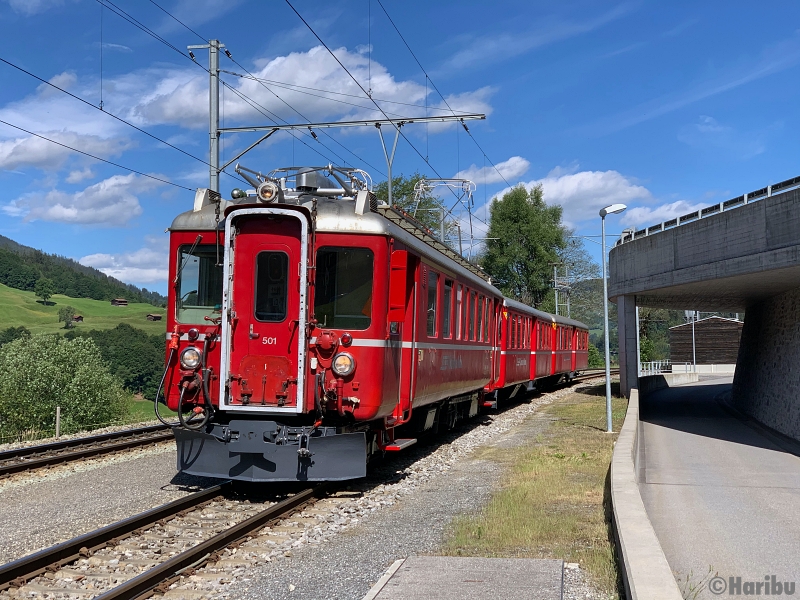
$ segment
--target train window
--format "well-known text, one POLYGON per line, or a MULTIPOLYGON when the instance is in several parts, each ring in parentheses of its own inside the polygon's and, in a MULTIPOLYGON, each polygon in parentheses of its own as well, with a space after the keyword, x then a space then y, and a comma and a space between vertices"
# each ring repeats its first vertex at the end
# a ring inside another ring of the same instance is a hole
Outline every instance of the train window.
POLYGON ((435 272, 429 271, 427 281, 427 335, 430 337, 435 337, 436 335, 437 307, 438 299, 438 276, 435 272))
POLYGON ((511 341, 510 348, 516 348, 516 316, 512 316, 511 323, 510 321, 511 329, 511 341))
POLYGON ((493 314, 492 307, 493 302, 488 298, 486 304, 486 309, 484 323, 484 341, 490 341, 490 320, 493 314))
POLYGON ((452 334, 452 323, 451 325, 452 317, 452 297, 453 281, 446 279, 444 283, 443 306, 442 336, 445 338, 450 338, 452 334))
POLYGON ((463 305, 463 287, 460 283, 457 289, 455 314, 457 331, 456 334, 457 339, 462 339, 464 330, 463 325, 463 320, 462 316, 464 312, 463 305))
POLYGON ((484 307, 485 299, 483 295, 480 295, 478 299, 477 306, 477 327, 476 336, 479 342, 483 340, 483 327, 484 307))
POLYGON ((469 295, 468 314, 468 339, 474 341, 475 339, 475 318, 476 292, 470 291, 469 295))
POLYGON ((176 317, 179 322, 184 323, 205 324, 204 317, 209 316, 217 316, 221 315, 223 270, 221 265, 216 264, 217 251, 214 245, 180 246, 178 257, 179 279, 177 286, 176 303, 176 317))
POLYGON ((315 316, 321 327, 341 329, 364 330, 370 326, 371 320, 374 252, 366 248, 334 247, 323 247, 317 251, 317 270, 315 288, 315 316))
POLYGON ((256 261, 256 265, 254 315, 257 320, 263 322, 281 322, 286 318, 287 308, 288 280, 288 255, 283 252, 273 252, 259 252, 256 261))

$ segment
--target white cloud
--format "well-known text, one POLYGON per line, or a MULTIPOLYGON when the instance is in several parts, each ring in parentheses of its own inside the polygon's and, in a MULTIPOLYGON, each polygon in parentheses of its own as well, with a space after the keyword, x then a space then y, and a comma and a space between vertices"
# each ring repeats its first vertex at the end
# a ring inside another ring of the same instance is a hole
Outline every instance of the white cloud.
MULTIPOLYGON (((556 167, 545 178, 522 183, 528 190, 537 185, 542 185, 545 201, 549 204, 557 204, 563 206, 563 220, 570 227, 576 223, 597 218, 600 209, 611 204, 618 203, 628 204, 637 200, 649 200, 653 197, 647 188, 636 184, 628 178, 614 170, 604 171, 589 171, 569 172, 573 170, 556 167)), ((510 189, 506 188, 497 195, 501 197, 510 189)))
POLYGON ((69 193, 54 189, 44 193, 28 193, 2 207, 3 212, 12 216, 23 216, 27 221, 40 220, 85 225, 122 226, 143 212, 136 194, 157 187, 158 182, 132 173, 128 175, 116 175, 88 187, 76 193, 69 193))
POLYGON ((513 156, 507 160, 496 164, 496 168, 491 166, 479 167, 474 164, 468 168, 459 172, 454 176, 455 178, 468 179, 478 184, 491 184, 500 182, 506 180, 515 179, 526 173, 531 163, 522 157, 518 156, 513 156))
MULTIPOLYGON (((77 81, 77 77, 74 72, 63 72, 52 77, 48 80, 52 85, 64 89, 68 89, 74 86, 77 81)), ((38 94, 42 97, 56 96, 64 93, 51 86, 43 83, 36 87, 38 94)))
MULTIPOLYGON (((0 141, 0 168, 13 170, 21 166, 32 166, 44 169, 51 169, 60 168, 69 157, 79 155, 67 148, 38 137, 29 136, 20 138, 0 141)), ((83 135, 72 132, 59 131, 43 132, 43 136, 60 143, 105 158, 121 154, 125 150, 132 146, 130 141, 118 138, 103 138, 93 135, 83 135)))
POLYGON ((66 179, 66 183, 78 183, 86 179, 94 178, 94 174, 91 169, 87 167, 81 170, 75 170, 70 172, 66 179))
MULTIPOLYGON (((232 87, 255 102, 265 114, 273 113, 288 121, 300 119, 300 115, 286 106, 286 102, 311 121, 382 118, 382 114, 323 47, 317 46, 305 52, 294 52, 271 59, 257 59, 252 74, 263 81, 244 78, 233 81, 232 87), (299 86, 327 91, 301 90, 299 86)), ((130 116, 143 123, 177 124, 189 128, 201 129, 207 126, 207 106, 208 88, 207 78, 193 70, 186 69, 132 74, 118 80, 115 85, 120 93, 124 87, 138 95, 138 100, 130 109, 130 116)), ((428 114, 451 114, 444 104, 435 102, 430 88, 411 80, 397 80, 383 65, 356 51, 339 48, 333 52, 365 89, 371 88, 372 95, 388 115, 413 117, 425 115, 426 92, 429 96, 428 114)), ((486 87, 448 96, 446 101, 456 111, 492 113, 489 99, 494 92, 493 88, 486 87)), ((264 121, 265 115, 227 89, 222 104, 226 121, 264 121)))
POLYGON ((82 257, 79 261, 82 265, 94 267, 107 275, 128 283, 133 283, 137 285, 159 283, 164 283, 168 277, 168 250, 165 244, 155 247, 151 246, 142 248, 133 252, 117 254, 98 253, 82 257))
POLYGON ((655 225, 673 218, 695 212, 707 206, 707 204, 692 204, 683 200, 654 207, 639 207, 629 208, 622 216, 620 222, 622 225, 635 227, 655 225))

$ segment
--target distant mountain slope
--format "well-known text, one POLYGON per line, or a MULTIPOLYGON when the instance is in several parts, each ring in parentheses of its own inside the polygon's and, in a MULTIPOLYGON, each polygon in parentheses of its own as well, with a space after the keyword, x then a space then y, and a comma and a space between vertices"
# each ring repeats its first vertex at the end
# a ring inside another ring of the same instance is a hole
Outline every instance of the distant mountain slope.
POLYGON ((143 302, 158 306, 166 305, 166 298, 159 293, 125 283, 106 275, 94 268, 85 266, 69 258, 45 253, 39 250, 22 245, 0 234, 0 283, 16 289, 32 291, 38 278, 45 277, 53 281, 57 293, 76 298, 89 298, 97 300, 110 300, 116 297, 122 297, 132 302, 143 302))

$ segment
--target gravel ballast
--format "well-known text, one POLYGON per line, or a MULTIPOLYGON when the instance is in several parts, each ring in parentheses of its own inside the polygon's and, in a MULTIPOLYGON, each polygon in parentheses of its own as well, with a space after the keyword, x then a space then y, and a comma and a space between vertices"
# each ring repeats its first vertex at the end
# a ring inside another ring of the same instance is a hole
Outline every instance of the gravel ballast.
POLYGON ((157 446, 138 449, 112 456, 61 466, 39 473, 16 476, 0 483, 0 563, 4 563, 154 507, 215 484, 217 480, 193 478, 176 474, 176 459, 174 443, 165 443, 157 446))
MULTIPOLYGON (((259 550, 253 548, 254 542, 246 542, 241 549, 225 551, 223 558, 227 568, 212 565, 187 578, 166 595, 172 598, 261 599, 361 599, 394 561, 411 555, 436 554, 451 520, 458 515, 475 513, 487 502, 502 476, 502 469, 497 463, 471 456, 478 447, 489 445, 512 447, 528 442, 549 426, 550 420, 535 409, 572 392, 567 389, 544 395, 503 412, 466 425, 452 435, 440 437, 436 444, 412 447, 374 470, 366 482, 350 486, 351 491, 361 491, 363 495, 347 503, 335 502, 332 509, 320 509, 288 519, 280 528, 290 538, 278 546, 259 550)), ((577 564, 569 564, 565 578, 565 597, 571 600, 606 599, 605 595, 595 590, 577 564)))

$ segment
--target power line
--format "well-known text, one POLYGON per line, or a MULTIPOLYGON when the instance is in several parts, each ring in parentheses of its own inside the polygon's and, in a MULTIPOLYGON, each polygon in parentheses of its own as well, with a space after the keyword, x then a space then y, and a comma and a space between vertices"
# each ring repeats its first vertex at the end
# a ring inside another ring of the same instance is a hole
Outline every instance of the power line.
MULTIPOLYGON (((268 91, 307 122, 310 120, 268 87, 251 73, 242 65, 234 59, 230 52, 226 51, 225 53, 228 58, 248 74, 252 79, 257 81, 268 91)), ((154 0, 149 1, 159 8, 159 9, 196 36, 206 42, 204 37, 154 1, 154 0)), ((355 153, 326 132, 323 132, 323 134, 363 163, 383 174, 379 169, 355 153)), ((329 147, 322 142, 313 134, 308 134, 319 143, 338 158, 345 164, 348 162, 329 147)), ((276 119, 288 124, 286 120, 276 116, 276 119)), ((316 152, 331 162, 329 157, 325 157, 322 153, 316 152)), ((291 137, 296 137, 294 133, 290 131, 291 137)), ((232 86, 226 86, 233 90, 232 86)), ((306 146, 311 147, 303 141, 306 146)))
MULTIPOLYGON (((308 90, 340 96, 358 99, 364 99, 363 96, 330 90, 318 88, 263 78, 245 75, 231 71, 221 69, 222 72, 242 78, 260 81, 298 93, 308 93, 301 90, 308 90)), ((386 103, 417 108, 426 108, 431 110, 448 111, 460 114, 470 114, 463 111, 454 111, 450 108, 425 105, 373 97, 375 101, 386 103)), ((343 101, 314 94, 308 94, 313 96, 338 102, 343 101)), ((361 105, 350 104, 360 108, 373 108, 361 105)))
MULTIPOLYGON (((450 106, 446 99, 430 77, 411 48, 385 8, 380 0, 377 0, 378 3, 401 39, 422 71, 430 82, 432 86, 440 96, 448 108, 455 117, 456 113, 450 106)), ((463 122, 462 124, 465 130, 479 149, 495 170, 510 188, 512 186, 492 161, 488 157, 483 149, 463 122)))
POLYGON ((52 143, 97 160, 114 166, 158 181, 167 184, 192 192, 195 190, 155 176, 133 169, 94 155, 38 134, 3 120, 0 120, 1 123, 36 137, 52 143))
MULTIPOLYGON (((401 130, 400 126, 392 121, 376 101, 370 97, 368 93, 361 84, 344 65, 325 43, 310 25, 295 8, 289 0, 285 0, 286 2, 293 11, 340 66, 356 84, 361 90, 375 105, 388 121, 392 122, 396 130, 398 135, 402 136, 404 139, 420 157, 434 172, 438 178, 442 179, 442 177, 429 161, 413 144, 401 130)), ((460 200, 453 190, 450 190, 453 195, 460 201, 460 200)))
POLYGON ((79 101, 96 110, 98 110, 157 141, 166 145, 204 164, 209 165, 206 161, 176 146, 121 118, 64 89, 5 59, 0 56, 0 61, 61 92, 79 101))

